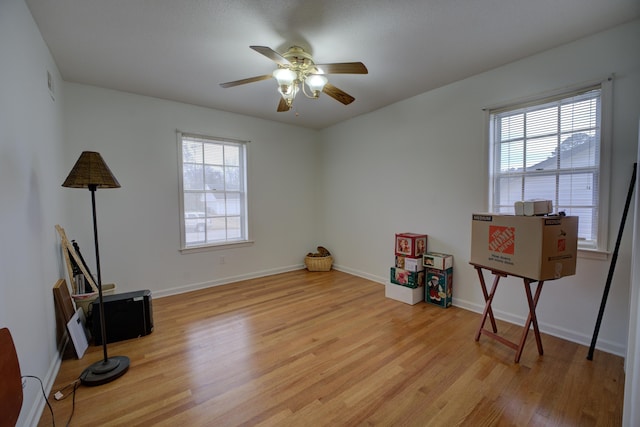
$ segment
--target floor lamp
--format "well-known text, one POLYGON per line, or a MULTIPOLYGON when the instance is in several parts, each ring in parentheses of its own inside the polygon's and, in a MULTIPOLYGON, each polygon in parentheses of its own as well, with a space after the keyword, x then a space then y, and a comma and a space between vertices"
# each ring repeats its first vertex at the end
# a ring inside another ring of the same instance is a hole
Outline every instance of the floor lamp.
POLYGON ((127 356, 116 356, 109 358, 107 352, 107 342, 102 287, 95 202, 95 192, 97 188, 121 188, 119 183, 106 164, 99 153, 95 152, 85 151, 81 155, 66 179, 61 186, 71 188, 87 188, 91 191, 95 249, 97 272, 97 279, 100 319, 103 349, 103 360, 94 363, 84 370, 80 376, 82 384, 90 386, 95 386, 107 383, 120 377, 128 370, 130 362, 127 356))

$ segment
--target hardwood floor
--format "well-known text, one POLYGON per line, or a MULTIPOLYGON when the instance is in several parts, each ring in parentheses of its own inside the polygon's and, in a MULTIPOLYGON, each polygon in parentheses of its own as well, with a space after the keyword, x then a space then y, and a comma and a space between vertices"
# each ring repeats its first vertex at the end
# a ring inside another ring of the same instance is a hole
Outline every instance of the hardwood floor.
MULTIPOLYGON (((513 363, 514 350, 483 336, 478 343, 473 338, 481 315, 454 307, 446 309, 423 303, 413 306, 385 298, 383 285, 337 271, 312 273, 302 270, 153 300, 155 331, 149 335, 131 340, 109 344, 109 356, 126 355, 131 359, 131 367, 123 377, 99 387, 78 387, 71 426, 148 425, 171 426, 346 426, 365 425, 388 426, 617 426, 621 424, 624 385, 623 358, 596 350, 593 362, 586 360, 587 347, 542 334, 545 356, 538 356, 534 338, 530 337, 519 364, 513 363)), ((102 346, 91 346, 82 360, 64 359, 51 394, 75 380, 86 366, 102 358, 102 346)), ((60 401, 51 400, 57 425, 64 425, 72 412, 72 395, 60 401)), ((499 333, 517 340, 521 328, 498 321, 499 333)), ((51 426, 51 416, 46 405, 38 426, 51 426)))

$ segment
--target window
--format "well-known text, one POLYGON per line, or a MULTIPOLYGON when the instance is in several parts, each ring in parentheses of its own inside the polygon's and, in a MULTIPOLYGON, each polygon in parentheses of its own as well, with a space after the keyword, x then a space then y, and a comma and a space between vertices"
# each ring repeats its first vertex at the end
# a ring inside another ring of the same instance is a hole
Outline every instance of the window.
POLYGON ((603 92, 610 92, 610 83, 608 82, 537 101, 520 104, 489 111, 490 165, 490 205, 493 212, 513 214, 515 201, 538 199, 552 200, 555 213, 563 211, 569 216, 579 216, 579 249, 606 250, 606 191, 608 180, 605 158, 608 158, 607 143, 603 137, 603 118, 607 118, 606 107, 608 95, 603 97, 603 92))
POLYGON ((244 242, 248 241, 246 190, 246 142, 215 138, 178 132, 180 167, 180 188, 182 221, 181 225, 182 235, 182 249, 244 242))

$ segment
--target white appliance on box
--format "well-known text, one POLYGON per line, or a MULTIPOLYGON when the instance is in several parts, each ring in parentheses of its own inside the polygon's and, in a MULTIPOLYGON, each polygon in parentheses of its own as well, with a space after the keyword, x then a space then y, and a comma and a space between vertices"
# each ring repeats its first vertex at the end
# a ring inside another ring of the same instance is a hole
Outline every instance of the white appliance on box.
POLYGON ((514 203, 515 215, 524 216, 534 216, 545 215, 553 212, 553 204, 551 200, 535 199, 524 201, 518 201, 514 203))

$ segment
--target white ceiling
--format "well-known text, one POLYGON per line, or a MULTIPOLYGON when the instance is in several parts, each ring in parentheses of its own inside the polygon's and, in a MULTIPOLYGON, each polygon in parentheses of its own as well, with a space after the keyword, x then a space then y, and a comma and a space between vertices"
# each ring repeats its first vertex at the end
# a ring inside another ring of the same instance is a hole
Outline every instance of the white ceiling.
POLYGON ((87 84, 244 114, 271 120, 319 129, 447 84, 640 17, 640 0, 252 0, 26 0, 65 81, 87 84), (346 107, 324 94, 317 100, 306 99, 299 93, 290 112, 276 113, 279 96, 273 79, 225 89, 219 83, 271 73, 277 66, 264 56, 250 49, 250 45, 268 46, 282 54, 290 45, 298 45, 310 50, 317 63, 362 61, 370 72, 366 75, 329 74, 329 82, 357 98, 346 107))

